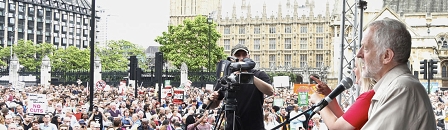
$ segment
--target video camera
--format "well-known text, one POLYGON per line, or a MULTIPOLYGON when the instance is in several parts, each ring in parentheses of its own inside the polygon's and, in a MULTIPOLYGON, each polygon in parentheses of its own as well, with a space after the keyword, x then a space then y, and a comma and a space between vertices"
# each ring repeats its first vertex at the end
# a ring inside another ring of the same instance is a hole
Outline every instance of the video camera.
POLYGON ((248 71, 252 70, 255 67, 256 63, 252 60, 248 58, 244 58, 242 63, 238 61, 240 60, 235 57, 230 56, 225 60, 221 60, 220 65, 219 63, 217 71, 218 69, 217 77, 222 79, 219 82, 226 85, 229 84, 233 85, 246 84, 253 84, 253 79, 254 74, 248 71), (236 70, 237 71, 241 72, 239 74, 235 74, 236 70))

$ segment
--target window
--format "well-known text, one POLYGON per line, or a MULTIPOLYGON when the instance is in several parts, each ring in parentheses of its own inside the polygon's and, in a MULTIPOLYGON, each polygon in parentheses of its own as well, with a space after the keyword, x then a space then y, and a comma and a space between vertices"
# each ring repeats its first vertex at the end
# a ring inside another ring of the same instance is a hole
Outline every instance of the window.
POLYGON ((230 34, 230 27, 229 26, 225 26, 224 29, 224 34, 230 34))
POLYGON ((269 38, 269 49, 276 49, 276 44, 275 41, 276 43, 275 38, 269 38))
POLYGON ((274 54, 270 54, 269 57, 269 67, 271 68, 275 68, 276 56, 274 54))
POLYGON ((293 67, 291 65, 291 61, 292 57, 291 59, 291 54, 285 54, 284 57, 285 55, 284 59, 285 57, 284 62, 284 67, 293 67))
POLYGON ((285 33, 291 33, 291 26, 290 25, 286 25, 285 28, 285 33))
POLYGON ((256 66, 254 67, 259 68, 260 66, 260 55, 253 55, 253 59, 256 64, 256 66))
POLYGON ((316 49, 323 49, 323 38, 316 38, 316 49))
POLYGON ((320 24, 316 26, 316 33, 323 33, 323 29, 324 31, 323 27, 323 26, 324 25, 320 24))
POLYGON ((316 54, 316 67, 318 68, 322 67, 323 63, 323 54, 316 54))
POLYGON ((224 39, 224 50, 228 50, 226 51, 230 50, 230 39, 224 39))
POLYGON ((245 34, 245 27, 244 26, 240 26, 239 29, 239 34, 245 34))
POLYGON ((291 49, 291 38, 285 38, 285 49, 291 49))
POLYGON ((258 38, 256 39, 254 39, 254 50, 260 50, 260 39, 258 38))
POLYGON ((307 42, 307 38, 300 38, 300 49, 307 49, 307 44, 308 46, 307 42))
POLYGON ((254 34, 260 34, 260 26, 255 26, 254 29, 254 34))
POLYGON ((39 16, 43 16, 44 14, 44 13, 43 9, 38 9, 38 11, 37 15, 39 16))
POLYGON ((9 24, 14 25, 15 21, 15 18, 13 17, 11 18, 9 18, 9 24))
POLYGON ((300 33, 307 33, 307 27, 305 26, 301 26, 300 29, 300 33))
POLYGON ((305 54, 300 54, 300 67, 304 68, 305 66, 306 68, 307 59, 307 55, 305 54))
POLYGON ((442 67, 442 77, 445 78, 447 77, 447 69, 448 65, 447 67, 446 64, 443 64, 442 67))
POLYGON ((269 29, 269 33, 272 33, 270 34, 275 33, 276 33, 276 29, 275 26, 270 26, 269 29))
POLYGON ((245 39, 239 39, 238 42, 239 44, 243 44, 244 46, 245 42, 245 39))
POLYGON ((0 9, 5 9, 5 3, 1 2, 0 3, 0 9))

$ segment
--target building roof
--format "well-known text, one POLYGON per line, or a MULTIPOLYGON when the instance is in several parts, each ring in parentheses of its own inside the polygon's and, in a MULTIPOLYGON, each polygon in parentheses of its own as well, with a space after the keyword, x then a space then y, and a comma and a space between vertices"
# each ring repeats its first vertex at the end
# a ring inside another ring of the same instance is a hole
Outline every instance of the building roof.
MULTIPOLYGON (((279 16, 279 11, 282 17, 286 17, 288 14, 291 18, 294 14, 294 10, 297 6, 297 12, 299 17, 304 15, 309 17, 311 10, 315 16, 321 15, 325 15, 326 11, 327 1, 330 5, 335 2, 332 0, 326 0, 322 1, 316 0, 275 0, 277 1, 269 0, 226 0, 221 2, 221 15, 223 18, 228 17, 232 18, 234 13, 237 18, 243 17, 247 17, 249 10, 252 18, 257 16, 261 17, 263 16, 264 8, 265 7, 267 17, 275 16, 274 17, 279 16)), ((329 6, 329 10, 331 11, 333 7, 329 6)))

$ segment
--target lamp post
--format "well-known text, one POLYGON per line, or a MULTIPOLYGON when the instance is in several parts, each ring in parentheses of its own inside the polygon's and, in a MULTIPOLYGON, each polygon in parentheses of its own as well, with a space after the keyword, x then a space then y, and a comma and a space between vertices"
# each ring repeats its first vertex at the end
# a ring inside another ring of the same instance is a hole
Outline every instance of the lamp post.
POLYGON ((211 54, 210 56, 211 50, 211 25, 213 21, 213 20, 210 15, 209 15, 207 19, 208 27, 208 44, 209 42, 208 47, 208 65, 207 69, 210 73, 210 69, 211 65, 210 66, 211 58, 211 54))

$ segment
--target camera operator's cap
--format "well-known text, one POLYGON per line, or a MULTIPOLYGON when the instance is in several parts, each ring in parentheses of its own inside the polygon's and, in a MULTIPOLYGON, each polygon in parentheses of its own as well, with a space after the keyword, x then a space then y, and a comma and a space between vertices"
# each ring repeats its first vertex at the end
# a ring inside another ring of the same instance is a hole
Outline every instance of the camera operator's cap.
POLYGON ((245 51, 248 55, 249 53, 249 51, 247 47, 242 44, 238 44, 234 46, 231 51, 232 56, 234 56, 236 52, 240 51, 241 50, 245 51))

